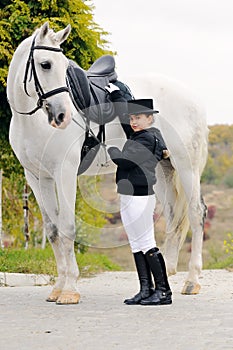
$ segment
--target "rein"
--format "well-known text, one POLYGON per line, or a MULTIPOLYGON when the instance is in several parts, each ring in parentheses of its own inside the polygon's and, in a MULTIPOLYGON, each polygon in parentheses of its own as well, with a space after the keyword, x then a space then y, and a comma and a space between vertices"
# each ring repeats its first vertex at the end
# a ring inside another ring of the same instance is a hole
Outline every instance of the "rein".
POLYGON ((30 50, 29 56, 27 61, 26 66, 23 83, 24 85, 24 90, 26 94, 30 97, 30 96, 27 90, 27 82, 29 71, 30 65, 31 67, 31 75, 29 81, 31 81, 32 75, 34 79, 35 89, 37 93, 38 97, 37 106, 32 110, 28 112, 20 112, 13 108, 17 113, 24 115, 31 115, 33 114, 42 107, 44 102, 48 98, 54 95, 64 92, 69 92, 69 88, 66 86, 54 89, 50 91, 45 93, 39 81, 39 79, 36 70, 34 59, 34 50, 45 50, 57 52, 62 52, 63 50, 64 49, 45 46, 35 45, 35 43, 36 35, 33 39, 32 44, 30 50))

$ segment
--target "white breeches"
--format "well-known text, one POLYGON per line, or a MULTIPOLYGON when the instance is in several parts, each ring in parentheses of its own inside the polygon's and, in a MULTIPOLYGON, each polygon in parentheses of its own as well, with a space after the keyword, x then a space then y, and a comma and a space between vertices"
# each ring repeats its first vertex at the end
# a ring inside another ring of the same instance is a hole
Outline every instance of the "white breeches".
POLYGON ((141 251, 144 253, 153 248, 156 247, 156 243, 154 233, 154 224, 153 215, 156 203, 156 199, 154 194, 146 196, 133 196, 120 194, 120 210, 122 222, 125 230, 127 234, 132 253, 135 253, 141 251))

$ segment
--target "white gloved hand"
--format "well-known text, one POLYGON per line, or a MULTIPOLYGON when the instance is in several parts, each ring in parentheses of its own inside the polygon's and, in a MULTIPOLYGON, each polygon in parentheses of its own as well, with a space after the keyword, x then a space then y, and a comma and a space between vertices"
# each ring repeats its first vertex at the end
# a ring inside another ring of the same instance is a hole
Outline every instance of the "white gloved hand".
POLYGON ((109 84, 105 86, 105 90, 106 90, 110 93, 114 92, 112 91, 116 91, 120 90, 119 87, 111 83, 109 83, 109 84))
POLYGON ((166 149, 167 150, 163 150, 163 159, 166 159, 170 157, 170 152, 166 149))

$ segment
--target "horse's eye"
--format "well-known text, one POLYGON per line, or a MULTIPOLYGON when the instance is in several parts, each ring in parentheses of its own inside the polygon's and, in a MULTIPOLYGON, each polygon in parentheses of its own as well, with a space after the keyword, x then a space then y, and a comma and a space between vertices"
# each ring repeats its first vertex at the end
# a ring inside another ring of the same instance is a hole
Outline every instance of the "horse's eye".
POLYGON ((51 68, 51 63, 47 61, 41 63, 41 67, 46 70, 52 69, 51 68))

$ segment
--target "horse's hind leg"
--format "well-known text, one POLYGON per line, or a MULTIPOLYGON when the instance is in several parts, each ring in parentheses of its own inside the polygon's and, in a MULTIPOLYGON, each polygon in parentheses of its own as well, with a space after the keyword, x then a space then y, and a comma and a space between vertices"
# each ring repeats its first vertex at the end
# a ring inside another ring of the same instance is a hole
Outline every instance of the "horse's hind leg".
POLYGON ((183 294, 197 294, 200 289, 199 277, 202 269, 202 256, 203 234, 203 230, 204 220, 206 212, 206 207, 201 197, 200 183, 200 179, 199 172, 195 172, 187 171, 185 175, 184 171, 181 176, 182 176, 183 180, 182 182, 188 199, 188 212, 192 235, 191 255, 189 263, 189 272, 184 287, 182 291, 183 294))
POLYGON ((55 190, 55 183, 51 178, 41 179, 40 180, 30 172, 27 170, 25 170, 25 174, 27 181, 31 188, 36 198, 38 204, 40 208, 43 220, 43 223, 46 234, 52 246, 56 260, 58 277, 51 293, 47 299, 47 301, 56 301, 61 293, 65 283, 66 277, 66 263, 60 240, 58 233, 56 224, 58 208, 55 190), (49 207, 49 213, 47 208, 49 207), (52 221, 52 217, 54 218, 52 221))

